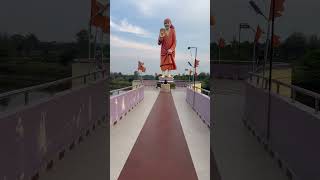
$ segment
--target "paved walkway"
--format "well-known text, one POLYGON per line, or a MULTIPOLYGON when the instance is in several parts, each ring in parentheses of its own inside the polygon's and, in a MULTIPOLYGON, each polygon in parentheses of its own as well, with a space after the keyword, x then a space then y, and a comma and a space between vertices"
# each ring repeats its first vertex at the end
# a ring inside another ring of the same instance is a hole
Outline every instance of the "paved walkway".
POLYGON ((184 135, 171 93, 160 92, 158 97, 144 125, 134 146, 118 179, 121 180, 140 180, 144 179, 161 180, 175 180, 179 179, 188 180, 197 180, 197 176, 186 141, 184 135))
POLYGON ((222 180, 285 180, 287 179, 284 173, 278 168, 277 164, 257 141, 244 126, 241 119, 243 114, 244 102, 244 85, 241 81, 223 80, 215 80, 215 85, 214 89, 225 90, 227 91, 218 93, 214 95, 213 108, 213 118, 215 125, 213 129, 211 142, 213 143, 213 150, 217 164, 222 180))
MULTIPOLYGON (((137 139, 143 132, 142 130, 143 126, 147 124, 147 118, 150 113, 153 106, 160 91, 152 88, 146 88, 145 93, 145 98, 137 107, 121 120, 121 121, 111 128, 111 173, 110 180, 116 180, 119 176, 121 171, 124 166, 131 151, 133 151, 133 147, 137 139)), ((210 133, 209 129, 200 119, 192 109, 186 102, 185 97, 186 99, 185 89, 181 88, 172 91, 172 95, 174 103, 182 129, 185 140, 187 144, 196 173, 199 180, 210 180, 210 153, 209 149, 210 145, 210 133)), ((159 113, 162 118, 165 114, 163 113, 159 113)), ((157 134, 151 134, 154 138, 157 134)), ((145 146, 152 147, 152 145, 151 144, 145 146)))
POLYGON ((104 127, 97 127, 96 131, 92 132, 90 136, 84 138, 84 141, 80 144, 76 145, 74 149, 70 152, 66 153, 64 158, 60 161, 56 161, 53 167, 50 171, 40 174, 40 180, 99 180, 108 179, 109 177, 108 171, 109 165, 106 154, 109 152, 106 139, 106 134, 107 130, 105 125, 104 127))
MULTIPOLYGON (((55 162, 54 166, 50 171, 40 174, 40 180, 54 180, 58 179, 79 180, 85 180, 89 179, 96 180, 106 179, 110 178, 112 180, 121 179, 120 175, 121 171, 125 172, 125 163, 130 160, 130 153, 134 154, 134 144, 144 144, 146 149, 143 149, 142 157, 158 163, 162 161, 164 163, 162 167, 166 171, 155 171, 158 175, 148 179, 160 178, 162 176, 171 175, 160 179, 171 179, 169 177, 176 179, 189 179, 210 180, 210 133, 209 129, 200 119, 192 109, 186 102, 185 98, 185 89, 177 89, 172 91, 172 95, 167 97, 162 96, 158 98, 161 102, 154 109, 156 113, 151 113, 152 108, 159 94, 159 90, 152 88, 146 88, 145 93, 145 99, 115 125, 110 128, 110 151, 107 145, 106 127, 100 127, 70 152, 66 153, 64 159, 55 162), (110 174, 108 174, 108 163, 106 153, 110 152, 110 174), (138 136, 144 136, 143 134, 150 136, 145 139, 139 140, 138 136), (157 156, 152 149, 162 151, 157 156), (168 119, 162 118, 170 114, 172 118, 168 119), (143 130, 143 126, 149 126, 153 126, 143 130), (168 110, 168 112, 159 111, 159 109, 168 110), (149 115, 153 117, 147 120, 149 115), (167 161, 163 158, 167 155, 167 161), (149 156, 144 154, 150 152, 149 156), (162 143, 171 143, 166 145, 162 143), (182 175, 188 175, 183 178, 182 175), (182 166, 183 159, 185 162, 182 166), (167 100, 170 103, 166 104, 167 100), (180 170, 176 171, 180 167, 180 170)), ((122 179, 128 179, 124 175, 122 179)), ((144 167, 143 171, 148 171, 144 167)), ((129 179, 133 179, 131 175, 129 179)))

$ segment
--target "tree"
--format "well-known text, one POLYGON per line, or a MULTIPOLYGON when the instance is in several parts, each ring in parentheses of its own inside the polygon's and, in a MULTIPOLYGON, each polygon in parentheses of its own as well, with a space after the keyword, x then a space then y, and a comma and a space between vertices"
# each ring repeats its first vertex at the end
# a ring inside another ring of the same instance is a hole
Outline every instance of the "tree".
MULTIPOLYGON (((87 30, 83 29, 81 30, 76 34, 77 44, 77 49, 78 53, 77 53, 79 57, 88 57, 88 46, 89 36, 89 32, 87 30)), ((93 49, 92 52, 93 54, 93 49)))
POLYGON ((23 45, 24 46, 23 48, 25 52, 25 55, 30 56, 30 52, 39 46, 39 42, 40 42, 36 36, 37 35, 32 34, 34 33, 29 33, 27 36, 26 34, 23 45))
POLYGON ((307 45, 307 40, 304 34, 302 33, 294 33, 288 37, 285 41, 283 45, 284 46, 283 48, 285 52, 285 53, 289 59, 297 59, 302 57, 306 51, 307 45))
POLYGON ((320 40, 317 35, 312 35, 311 37, 310 35, 308 49, 311 50, 320 49, 320 40))
POLYGON ((16 56, 20 56, 18 57, 22 56, 22 55, 24 44, 25 37, 19 34, 15 34, 10 37, 11 43, 11 44, 13 47, 15 51, 14 55, 16 56))
POLYGON ((76 50, 73 48, 68 48, 64 50, 60 56, 60 63, 64 65, 66 65, 71 62, 73 62, 71 61, 75 58, 76 54, 76 50))

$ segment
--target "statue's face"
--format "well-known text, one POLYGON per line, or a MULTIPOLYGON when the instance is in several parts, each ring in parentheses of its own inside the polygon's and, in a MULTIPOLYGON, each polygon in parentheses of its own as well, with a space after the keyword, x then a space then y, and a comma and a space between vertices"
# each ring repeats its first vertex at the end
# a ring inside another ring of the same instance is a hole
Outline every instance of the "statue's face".
POLYGON ((167 30, 168 30, 171 24, 170 22, 165 22, 164 25, 167 30))

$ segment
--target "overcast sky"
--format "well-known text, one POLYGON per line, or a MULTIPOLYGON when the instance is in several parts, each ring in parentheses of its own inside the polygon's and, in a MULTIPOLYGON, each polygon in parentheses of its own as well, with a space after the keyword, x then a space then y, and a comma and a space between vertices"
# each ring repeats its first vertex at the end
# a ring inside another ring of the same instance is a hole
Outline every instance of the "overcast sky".
MULTIPOLYGON (((189 67, 186 61, 191 60, 190 50, 186 50, 188 46, 198 46, 198 52, 197 56, 200 61, 199 72, 210 72, 209 60, 210 52, 210 28, 209 19, 210 15, 209 0, 196 0, 196 4, 194 0, 163 0, 159 1, 151 0, 111 0, 111 34, 110 38, 111 46, 111 72, 133 73, 137 68, 138 59, 144 62, 147 69, 145 74, 161 73, 160 68, 160 46, 157 44, 159 29, 163 27, 163 22, 165 18, 169 17, 175 27, 177 40, 176 57, 177 71, 172 72, 175 74, 180 73, 185 73, 185 68, 189 67)), ((194 58, 194 49, 192 52, 194 58)))
MULTIPOLYGON (((217 41, 219 34, 222 33, 222 36, 228 41, 232 40, 235 35, 238 40, 238 31, 239 23, 244 22, 248 23, 255 28, 258 24, 266 30, 266 21, 260 16, 256 15, 254 11, 249 7, 249 0, 213 0, 211 8, 211 14, 216 16, 216 27, 212 29, 211 37, 216 41, 217 41)), ((281 36, 282 41, 290 34, 294 32, 302 32, 308 34, 316 34, 320 35, 320 25, 319 21, 320 13, 320 0, 285 0, 285 8, 284 15, 276 20, 275 33, 281 36)), ((266 9, 269 14, 269 5, 272 0, 254 0, 265 13, 266 9)), ((252 40, 253 36, 252 32, 248 31, 241 34, 243 40, 252 40)))
MULTIPOLYGON (((163 25, 163 19, 167 17, 171 18, 177 30, 177 56, 178 72, 182 72, 186 67, 186 61, 190 56, 190 52, 185 49, 190 45, 199 47, 200 71, 209 72, 209 47, 208 43, 209 35, 209 0, 200 0, 196 1, 190 0, 163 0, 159 1, 153 0, 111 0, 111 19, 112 21, 111 40, 114 44, 111 54, 114 58, 111 62, 113 71, 132 72, 136 67, 137 60, 141 58, 145 63, 150 74, 159 71, 159 58, 158 54, 160 50, 156 43, 159 30, 163 25)), ((36 34, 41 40, 56 41, 71 41, 75 40, 75 35, 80 29, 88 28, 88 23, 90 12, 90 0, 30 0, 26 1, 16 0, 2 0, 0 8, 0 32, 6 32, 10 34, 31 32, 36 34)), ((220 34, 228 41, 232 40, 233 35, 238 39, 238 27, 240 22, 246 22, 255 28, 259 23, 265 30, 265 20, 261 17, 256 15, 253 10, 249 7, 248 0, 211 0, 211 14, 215 15, 217 23, 215 27, 211 29, 211 38, 216 40, 220 34)), ((286 0, 284 15, 276 20, 276 24, 275 33, 281 36, 282 40, 290 34, 294 32, 302 32, 308 34, 319 34, 320 30, 320 25, 319 21, 320 13, 320 1, 316 0, 286 0)), ((264 11, 269 8, 270 0, 254 0, 264 11)), ((252 32, 248 31, 242 33, 242 40, 252 40, 253 36, 252 32)))

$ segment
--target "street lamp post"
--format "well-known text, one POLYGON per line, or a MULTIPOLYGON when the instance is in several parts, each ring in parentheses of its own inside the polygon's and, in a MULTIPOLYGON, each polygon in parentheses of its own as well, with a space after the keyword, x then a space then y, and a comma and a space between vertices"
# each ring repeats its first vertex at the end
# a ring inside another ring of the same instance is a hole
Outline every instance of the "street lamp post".
POLYGON ((193 106, 194 108, 195 100, 195 90, 196 92, 195 84, 195 80, 196 66, 197 51, 197 47, 188 47, 188 49, 195 48, 195 57, 193 67, 194 65, 194 69, 193 82, 193 87, 194 93, 193 102, 193 106))
MULTIPOLYGON (((255 34, 255 30, 247 23, 240 23, 239 28, 239 61, 240 59, 240 41, 241 29, 249 29, 253 31, 255 34)), ((254 72, 254 65, 255 57, 255 53, 256 45, 254 41, 253 46, 253 56, 252 69, 254 72)))
POLYGON ((263 70, 263 78, 265 75, 265 69, 268 56, 269 41, 270 31, 270 25, 269 20, 266 16, 256 4, 253 0, 252 0, 250 1, 249 2, 250 6, 253 8, 256 13, 264 17, 264 18, 267 22, 267 36, 265 46, 266 46, 265 49, 264 59, 263 70))
POLYGON ((239 57, 239 61, 240 59, 240 46, 241 40, 240 42, 241 38, 240 39, 241 35, 241 29, 250 29, 251 28, 249 24, 247 23, 240 23, 239 26, 239 44, 238 48, 239 54, 238 53, 239 57))
POLYGON ((196 68, 195 63, 196 65, 197 51, 197 47, 188 47, 188 49, 195 48, 195 53, 194 66, 193 64, 194 70, 193 81, 194 87, 195 89, 195 78, 196 68))

